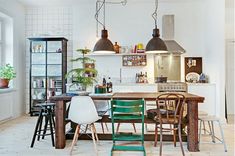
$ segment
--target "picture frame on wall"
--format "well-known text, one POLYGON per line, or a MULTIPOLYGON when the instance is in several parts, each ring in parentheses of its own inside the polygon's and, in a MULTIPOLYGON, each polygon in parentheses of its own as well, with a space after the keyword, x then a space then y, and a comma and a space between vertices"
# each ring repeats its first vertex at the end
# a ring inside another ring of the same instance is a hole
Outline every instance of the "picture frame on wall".
POLYGON ((195 83, 199 82, 200 76, 202 73, 202 57, 185 57, 184 66, 185 66, 185 82, 195 83))

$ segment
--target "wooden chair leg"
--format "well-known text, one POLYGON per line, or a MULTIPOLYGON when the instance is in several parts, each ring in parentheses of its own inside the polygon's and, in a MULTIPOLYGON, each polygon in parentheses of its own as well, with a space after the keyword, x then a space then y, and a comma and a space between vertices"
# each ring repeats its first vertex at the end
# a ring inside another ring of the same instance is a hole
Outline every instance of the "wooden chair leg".
POLYGON ((182 155, 185 156, 185 155, 182 142, 181 129, 181 124, 179 124, 178 127, 178 134, 181 148, 182 152, 182 155))
POLYGON ((96 129, 94 123, 92 125, 93 127, 95 136, 97 141, 99 141, 96 129))
POLYGON ((91 126, 92 138, 94 146, 94 148, 97 156, 97 151, 95 137, 94 132, 95 134, 94 125, 93 124, 89 125, 91 126))
POLYGON ((173 129, 173 137, 174 143, 174 147, 176 147, 176 136, 177 130, 175 129, 173 129))
POLYGON ((103 134, 104 134, 104 129, 103 122, 101 122, 101 126, 103 134))
POLYGON ((155 125, 155 136, 154 147, 158 146, 157 145, 158 137, 158 128, 156 123, 155 125))
POLYGON ((74 135, 71 147, 70 154, 71 155, 72 155, 72 151, 76 142, 77 142, 78 137, 80 129, 80 125, 77 125, 74 135))
POLYGON ((118 133, 120 125, 120 123, 118 123, 116 131, 116 133, 118 133))
POLYGON ((136 130, 135 123, 132 123, 134 130, 135 134, 137 131, 136 130))
POLYGON ((162 133, 162 123, 160 123, 160 151, 159 155, 162 156, 162 138, 163 140, 162 136, 163 138, 162 133))

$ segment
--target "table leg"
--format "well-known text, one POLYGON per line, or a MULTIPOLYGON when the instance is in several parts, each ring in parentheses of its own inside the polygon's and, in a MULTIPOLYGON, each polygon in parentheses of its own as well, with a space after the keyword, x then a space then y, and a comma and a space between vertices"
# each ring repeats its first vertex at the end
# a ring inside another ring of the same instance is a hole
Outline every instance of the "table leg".
POLYGON ((65 136, 65 105, 64 101, 58 101, 56 102, 55 113, 55 122, 56 120, 55 125, 55 148, 58 149, 63 149, 65 146, 65 141, 66 143, 65 136))
POLYGON ((188 133, 187 140, 187 146, 189 151, 191 152, 195 152, 199 151, 198 140, 198 102, 196 101, 188 101, 187 104, 187 110, 188 122, 187 129, 188 133))

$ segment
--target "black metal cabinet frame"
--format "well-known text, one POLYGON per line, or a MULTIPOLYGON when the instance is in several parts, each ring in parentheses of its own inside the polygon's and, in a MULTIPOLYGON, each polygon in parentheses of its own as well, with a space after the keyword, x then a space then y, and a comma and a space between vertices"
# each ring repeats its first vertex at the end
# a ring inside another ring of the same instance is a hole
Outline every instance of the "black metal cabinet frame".
POLYGON ((30 79, 29 85, 29 89, 30 115, 37 115, 39 110, 36 104, 44 102, 48 100, 50 96, 58 95, 66 92, 66 81, 65 76, 67 72, 67 39, 62 37, 50 37, 46 38, 28 38, 30 42, 30 62, 29 81, 30 79), (60 74, 54 74, 58 72, 60 74))

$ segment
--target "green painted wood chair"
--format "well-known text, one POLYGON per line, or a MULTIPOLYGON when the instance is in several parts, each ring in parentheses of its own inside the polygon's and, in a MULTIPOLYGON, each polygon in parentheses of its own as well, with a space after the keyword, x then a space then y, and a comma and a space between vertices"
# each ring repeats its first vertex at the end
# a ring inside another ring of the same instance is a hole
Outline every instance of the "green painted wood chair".
POLYGON ((111 108, 112 130, 112 134, 113 146, 111 150, 111 156, 113 155, 113 151, 143 151, 144 155, 145 156, 146 156, 146 154, 144 146, 144 100, 112 100, 111 103, 111 108), (135 122, 136 120, 141 121, 142 125, 142 129, 140 134, 125 133, 120 132, 116 133, 115 128, 114 124, 117 123, 128 121, 128 122, 132 121, 135 122), (131 143, 139 141, 141 143, 135 146, 117 144, 116 141, 126 141, 131 143))

